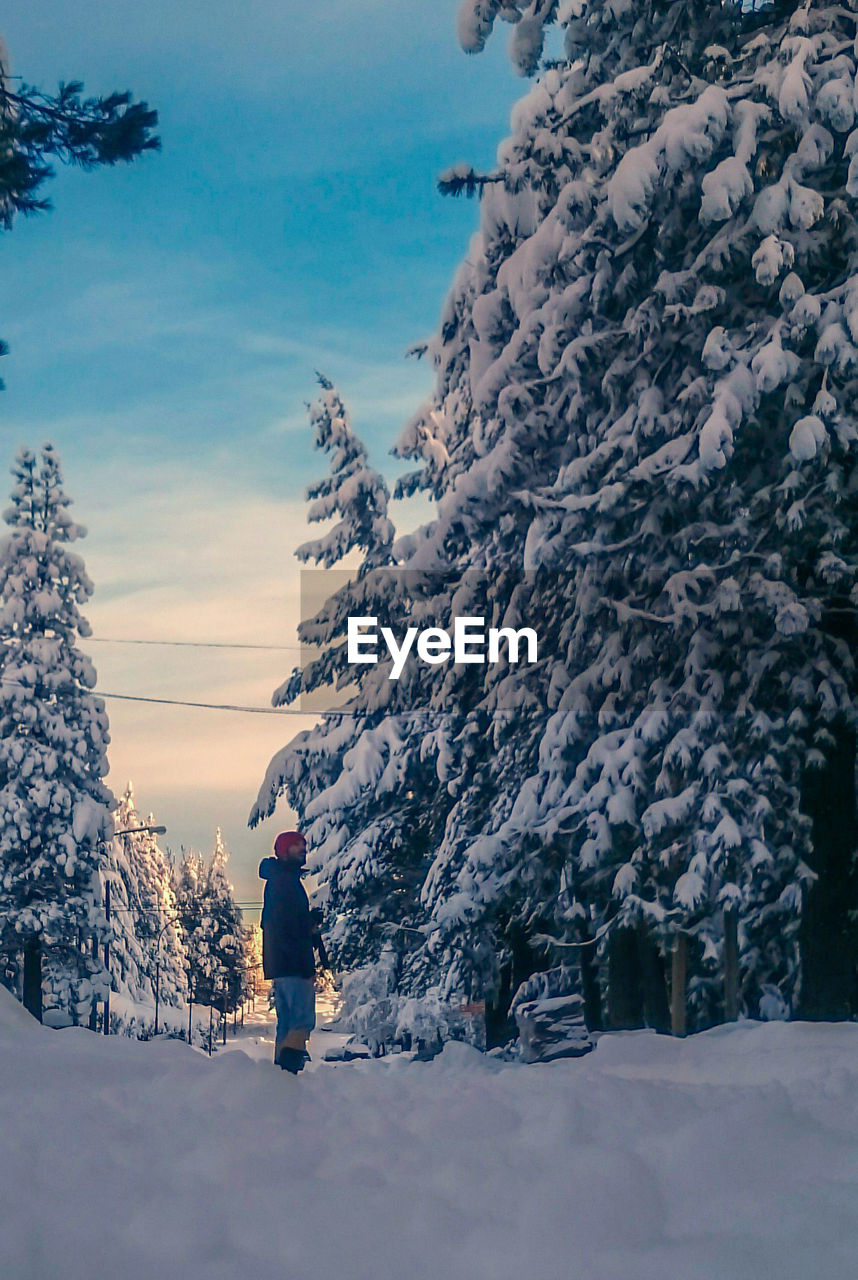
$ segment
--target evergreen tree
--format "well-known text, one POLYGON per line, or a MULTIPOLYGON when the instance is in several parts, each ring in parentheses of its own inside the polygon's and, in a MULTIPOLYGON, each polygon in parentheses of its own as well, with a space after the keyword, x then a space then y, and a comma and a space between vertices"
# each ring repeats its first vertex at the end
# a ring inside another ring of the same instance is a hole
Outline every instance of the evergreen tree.
POLYGON ((235 903, 233 887, 228 879, 226 869, 230 856, 218 827, 207 879, 207 890, 209 905, 210 932, 208 939, 209 950, 214 962, 213 971, 214 997, 219 1002, 223 999, 225 1010, 232 1011, 241 1003, 245 989, 246 940, 240 912, 235 903))
POLYGON ((12 505, 4 514, 10 529, 0 552, 0 639, 2 643, 0 686, 0 942, 5 949, 23 949, 25 1002, 35 1013, 40 1010, 42 957, 46 957, 55 998, 76 1020, 89 1012, 90 1003, 104 985, 105 975, 94 945, 107 937, 99 877, 105 866, 105 844, 112 830, 113 797, 102 780, 107 771, 108 723, 103 704, 92 692, 96 679, 95 669, 76 644, 90 632, 79 608, 93 592, 81 558, 68 546, 86 531, 72 520, 54 448, 44 445, 39 462, 27 448, 19 451, 13 469, 12 505))
MULTIPOLYGON (((160 848, 157 835, 150 831, 133 837, 141 870, 141 923, 138 931, 150 957, 150 974, 154 965, 158 969, 159 999, 162 1004, 178 1008, 185 1004, 187 993, 187 963, 184 945, 178 921, 177 904, 173 887, 172 870, 167 854, 160 848)), ((151 828, 155 823, 154 816, 150 811, 142 824, 151 828)), ((142 814, 134 810, 130 816, 130 825, 142 820, 142 814)))
POLYGON ((195 1003, 214 1005, 218 1008, 234 1009, 242 999, 245 986, 246 944, 241 918, 226 871, 229 855, 218 828, 211 860, 207 865, 202 855, 193 851, 184 855, 176 885, 177 907, 187 959, 189 995, 195 1003))
POLYGON ((177 1008, 183 1005, 187 990, 186 959, 180 933, 170 867, 154 832, 137 829, 154 826, 154 815, 144 818, 135 806, 133 788, 130 781, 119 802, 115 817, 117 834, 109 847, 107 874, 113 887, 111 910, 113 933, 111 948, 111 976, 114 989, 132 1000, 153 1003, 157 981, 159 1005, 177 1008))
MULTIPOLYGON (((609 925, 620 946, 623 924, 654 938, 662 956, 677 925, 697 941, 694 999, 699 1024, 718 1016, 723 907, 738 909, 744 1007, 796 1007, 802 981, 804 1011, 845 1016, 855 1009, 854 948, 848 913, 856 905, 854 739, 855 440, 853 299, 856 265, 853 105, 855 14, 830 6, 771 5, 756 12, 676 1, 645 12, 597 3, 559 7, 569 61, 551 66, 516 112, 514 132, 491 175, 448 174, 446 189, 482 188, 481 241, 455 283, 433 351, 438 370, 437 400, 405 431, 400 450, 425 462, 420 480, 440 499, 441 520, 422 535, 454 560, 477 554, 553 575, 558 625, 543 638, 546 714, 515 735, 520 784, 474 821, 457 805, 430 882, 435 919, 450 920, 450 904, 464 893, 473 910, 447 930, 450 962, 465 952, 465 930, 527 900, 521 881, 541 877, 554 896, 561 939, 575 939, 609 925), (468 508, 445 498, 467 492, 468 508)), ((474 32, 486 36, 493 6, 465 5, 474 32)), ((536 47, 535 20, 521 38, 536 47)))
POLYGON ((390 563, 394 529, 387 513, 389 494, 383 478, 369 464, 365 448, 353 430, 345 407, 333 384, 321 374, 316 375, 322 391, 317 401, 308 408, 316 448, 331 455, 330 475, 308 488, 307 497, 311 504, 307 517, 311 523, 324 522, 339 516, 339 522, 319 539, 308 542, 298 548, 296 555, 303 562, 310 561, 328 568, 337 563, 353 548, 364 551, 364 568, 390 563))
MULTIPOLYGON (((111 1001, 111 1017, 124 1031, 129 1024, 136 1028, 136 1020, 132 1011, 132 1005, 152 1002, 153 992, 149 971, 148 954, 142 938, 141 901, 140 868, 129 845, 128 835, 115 835, 105 849, 105 863, 101 879, 110 885, 110 976, 111 990, 124 998, 122 1002, 111 1001)), ((127 790, 115 810, 114 820, 117 831, 126 830, 129 794, 127 790)))
POLYGON ((192 1003, 201 1003, 206 976, 205 967, 205 954, 201 949, 204 932, 203 915, 204 899, 205 866, 203 856, 198 851, 182 849, 181 861, 174 877, 174 887, 177 914, 184 948, 187 978, 188 999, 192 1003))
MULTIPOLYGON (((53 161, 88 169, 130 161, 161 146, 155 133, 157 114, 144 102, 135 102, 127 91, 84 99, 81 82, 61 83, 56 94, 47 94, 24 83, 13 85, 3 47, 0 41, 0 228, 10 229, 16 216, 48 210, 50 205, 41 190, 54 174, 53 161)), ((6 349, 0 343, 0 355, 6 349)))
POLYGON ((243 1001, 253 1000, 263 989, 265 982, 263 973, 262 932, 258 925, 250 925, 243 930, 244 938, 244 968, 243 1001))
POLYGON ((321 538, 298 549, 298 556, 332 568, 355 550, 363 557, 317 614, 301 623, 300 641, 320 651, 274 693, 274 706, 291 703, 306 694, 354 683, 360 688, 342 711, 326 717, 315 729, 299 734, 272 761, 250 820, 252 826, 272 812, 279 796, 285 792, 308 837, 311 868, 320 874, 315 899, 327 912, 327 942, 336 968, 351 968, 376 962, 386 945, 401 964, 421 941, 419 892, 425 873, 429 844, 425 808, 408 769, 402 769, 404 737, 421 729, 408 718, 389 714, 390 685, 384 663, 355 672, 345 664, 345 629, 347 616, 401 608, 401 582, 394 570, 393 528, 388 515, 388 489, 381 475, 369 466, 363 446, 354 434, 339 396, 328 381, 321 377, 322 395, 309 411, 317 447, 331 454, 331 476, 308 489, 311 521, 339 516, 339 523, 321 538))
MULTIPOLYGON (((459 33, 472 52, 484 45, 496 16, 513 23, 513 62, 528 75, 536 69, 547 25, 561 25, 566 58, 548 64, 513 116, 513 131, 490 174, 460 166, 442 178, 442 190, 481 192, 480 230, 454 282, 431 353, 438 379, 432 400, 403 431, 397 452, 421 463, 398 492, 426 491, 437 501, 437 519, 396 544, 396 563, 407 571, 446 570, 451 586, 433 602, 438 615, 538 613, 541 663, 524 685, 487 667, 449 674, 434 691, 418 675, 391 700, 381 662, 359 684, 360 727, 332 721, 297 739, 274 765, 262 801, 280 786, 317 829, 325 867, 360 849, 361 893, 369 904, 386 894, 390 864, 376 856, 379 820, 408 821, 407 794, 418 795, 418 827, 434 855, 415 914, 424 938, 396 978, 402 991, 503 1002, 517 981, 588 940, 610 978, 609 1013, 615 1023, 664 1023, 665 960, 677 928, 691 936, 693 1026, 720 1018, 724 910, 738 912, 742 1006, 754 1016, 795 1009, 814 1016, 849 1016, 856 1010, 855 735, 856 500, 854 387, 858 356, 856 14, 840 6, 779 3, 757 9, 674 0, 646 9, 597 1, 519 6, 464 0, 459 33), (375 719, 409 697, 414 714, 375 719), (385 749, 357 749, 370 733, 385 749), (471 569, 483 579, 462 590, 471 569)), ((382 612, 354 593, 330 602, 314 638, 328 646, 314 670, 341 675, 344 614, 382 612)), ((363 925, 343 914, 343 956, 363 925)), ((366 575, 362 596, 384 604, 377 581, 366 575)))

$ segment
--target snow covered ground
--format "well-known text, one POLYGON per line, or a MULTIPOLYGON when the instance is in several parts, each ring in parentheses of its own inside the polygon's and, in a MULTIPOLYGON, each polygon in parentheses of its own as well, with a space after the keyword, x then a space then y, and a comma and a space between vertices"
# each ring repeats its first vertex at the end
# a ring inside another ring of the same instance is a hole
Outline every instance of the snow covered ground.
POLYGON ((542 1066, 502 1065, 458 1044, 427 1065, 397 1057, 357 1064, 326 1065, 295 1079, 238 1050, 206 1058, 177 1041, 140 1042, 37 1027, 0 988, 0 1272, 6 1280, 197 1280, 511 1280, 526 1276, 544 1280, 853 1280, 858 1256, 858 1026, 748 1023, 679 1042, 641 1032, 605 1037, 588 1058, 542 1066))

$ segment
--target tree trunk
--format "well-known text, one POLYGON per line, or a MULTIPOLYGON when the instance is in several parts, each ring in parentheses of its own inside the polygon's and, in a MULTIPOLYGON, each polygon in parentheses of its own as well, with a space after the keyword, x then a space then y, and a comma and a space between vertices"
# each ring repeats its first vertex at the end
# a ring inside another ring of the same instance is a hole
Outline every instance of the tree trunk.
POLYGON ((596 953, 596 941, 580 948, 580 967, 581 985, 584 1002, 584 1012, 586 1027, 591 1031, 599 1031, 603 1029, 602 1005, 596 953))
POLYGON ((520 926, 512 924, 507 932, 506 938, 509 959, 501 966, 499 986, 494 997, 486 997, 485 1008, 486 1036, 486 1047, 490 1048, 503 1045, 518 1033, 514 1018, 510 1014, 511 1002, 521 983, 538 971, 545 960, 544 954, 535 951, 520 926))
POLYGON ((642 924, 637 930, 640 977, 644 1018, 647 1026, 661 1033, 668 1034, 671 1029, 671 1019, 664 962, 654 941, 642 924))
POLYGON ((737 1021, 739 1009, 738 990, 739 961, 738 944, 738 915, 735 906, 724 910, 724 951, 723 958, 724 980, 724 1012, 725 1022, 737 1021))
POLYGON ((685 1037, 687 1029, 687 987, 688 965, 688 938, 684 933, 678 932, 675 938, 672 956, 671 995, 671 1031, 674 1036, 685 1037))
POLYGON ((486 1047, 488 1049, 505 1045, 512 1034, 509 1016, 509 1010, 512 993, 510 989, 511 983, 511 965, 505 965, 501 968, 498 988, 494 996, 486 996, 485 1007, 486 1047))
POLYGON ((23 954, 23 1006, 41 1023, 43 1014, 42 995, 42 949, 40 940, 32 940, 25 946, 23 954))
POLYGON ((615 928, 610 935, 608 973, 608 1012, 609 1024, 612 1029, 635 1029, 644 1027, 643 1006, 637 930, 633 928, 615 928))
POLYGON ((824 768, 806 771, 802 791, 802 808, 812 820, 812 855, 809 862, 818 877, 807 893, 800 933, 802 974, 798 1013, 801 1018, 812 1020, 841 1020, 851 1018, 858 1010, 856 979, 858 972, 858 939, 850 913, 858 908, 858 878, 854 862, 858 839, 855 788, 856 752, 856 732, 842 723, 832 728, 836 741, 824 768))

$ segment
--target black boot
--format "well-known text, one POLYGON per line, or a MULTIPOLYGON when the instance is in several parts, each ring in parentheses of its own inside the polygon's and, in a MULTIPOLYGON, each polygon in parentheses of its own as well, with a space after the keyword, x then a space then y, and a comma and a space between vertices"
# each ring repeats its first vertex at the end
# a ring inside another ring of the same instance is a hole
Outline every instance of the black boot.
POLYGON ((278 1065, 283 1069, 293 1074, 297 1075, 303 1068, 305 1059, 303 1051, 292 1048, 285 1047, 280 1050, 278 1057, 278 1065))

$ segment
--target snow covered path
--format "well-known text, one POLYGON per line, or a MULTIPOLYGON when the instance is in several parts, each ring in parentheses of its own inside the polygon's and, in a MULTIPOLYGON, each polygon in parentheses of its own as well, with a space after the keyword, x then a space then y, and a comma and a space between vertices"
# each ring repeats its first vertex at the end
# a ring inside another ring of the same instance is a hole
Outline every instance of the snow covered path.
POLYGON ((456 1044, 429 1065, 396 1058, 323 1068, 295 1079, 238 1051, 207 1059, 178 1042, 141 1042, 39 1028, 0 989, 0 1270, 5 1280, 238 1280, 578 1280, 853 1280, 858 1254, 858 1025, 746 1025, 678 1042, 644 1033, 606 1037, 587 1059, 541 1067, 500 1065, 456 1044))

